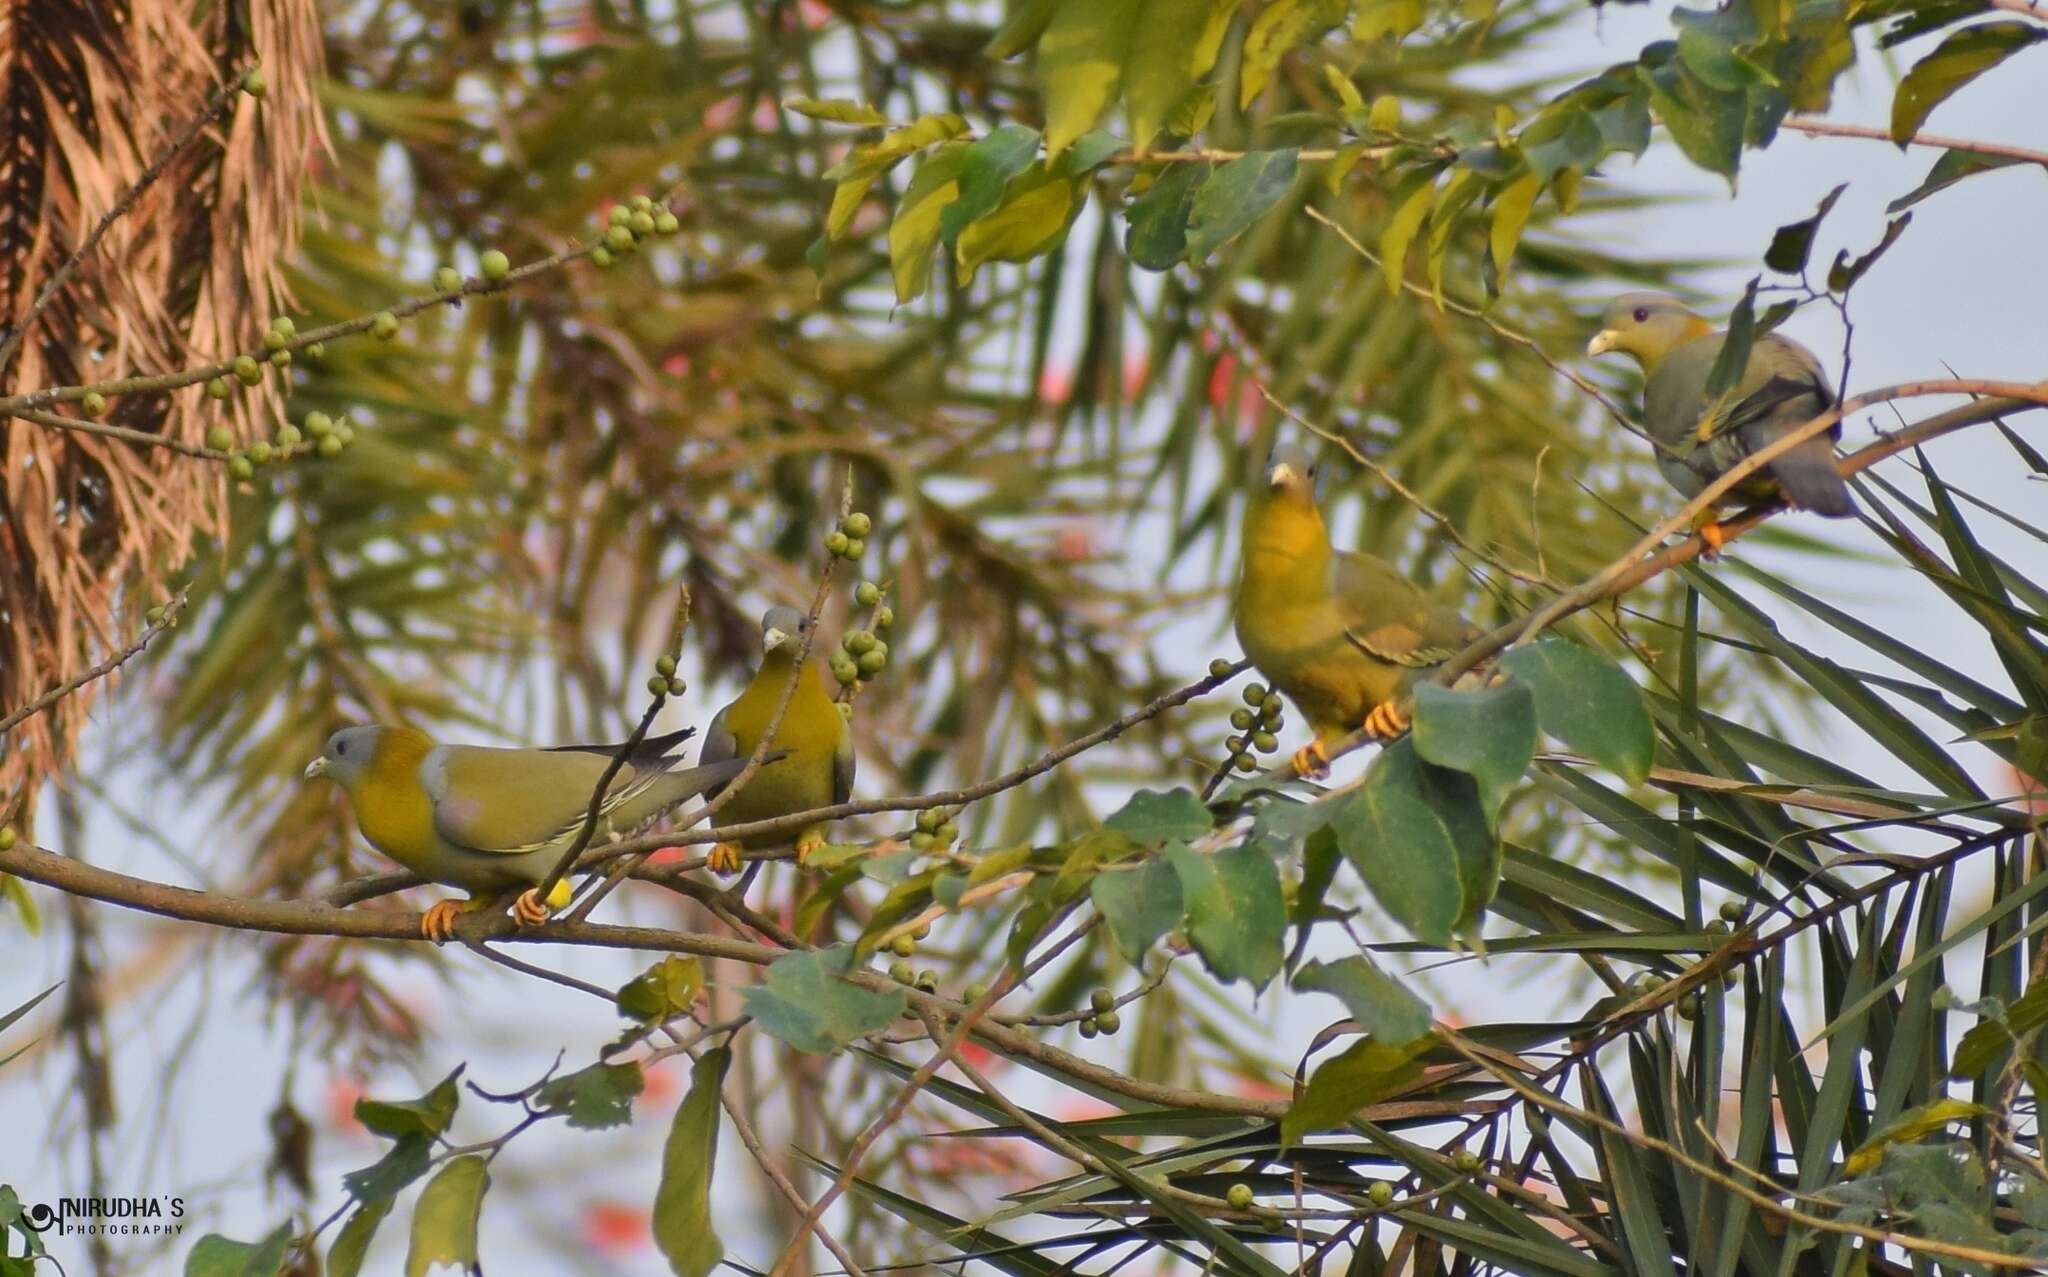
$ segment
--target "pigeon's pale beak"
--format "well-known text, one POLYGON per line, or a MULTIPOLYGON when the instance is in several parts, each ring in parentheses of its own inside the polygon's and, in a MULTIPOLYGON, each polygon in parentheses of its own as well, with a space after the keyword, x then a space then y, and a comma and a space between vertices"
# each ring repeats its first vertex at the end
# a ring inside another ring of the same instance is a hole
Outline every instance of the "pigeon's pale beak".
POLYGON ((1269 486, 1275 489, 1290 485, 1296 481, 1297 473, 1289 463, 1279 461, 1270 468, 1268 478, 1269 486))
POLYGON ((1597 357, 1618 348, 1619 334, 1612 330, 1603 330, 1595 335, 1587 345, 1586 352, 1589 357, 1597 357))
POLYGON ((328 768, 328 759, 324 755, 316 757, 308 763, 303 772, 303 778, 310 780, 326 775, 328 768))
POLYGON ((781 629, 776 627, 768 627, 763 634, 763 646, 765 651, 774 651, 781 647, 789 641, 789 635, 781 629))

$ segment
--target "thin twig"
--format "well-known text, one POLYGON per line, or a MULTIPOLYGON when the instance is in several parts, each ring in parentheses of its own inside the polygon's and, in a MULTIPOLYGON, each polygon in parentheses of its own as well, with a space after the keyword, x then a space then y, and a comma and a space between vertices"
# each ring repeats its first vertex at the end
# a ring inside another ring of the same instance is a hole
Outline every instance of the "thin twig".
MULTIPOLYGON (((1916 133, 1907 139, 1908 145, 1944 148, 2040 164, 2048 168, 2048 153, 2015 146, 1921 133, 1916 133)), ((1892 135, 1887 128, 1835 122, 1804 117, 1792 117, 1783 121, 1780 127, 1809 135, 1868 139, 1893 143, 1892 135)), ((2009 7, 2041 16, 2040 11, 2020 0, 2008 5, 1999 0, 1992 0, 1993 7, 2009 7)))
POLYGON ((0 719, 0 738, 4 736, 21 723, 51 707, 80 689, 112 673, 144 650, 157 635, 174 626, 189 594, 189 586, 164 604, 161 619, 148 625, 130 645, 98 665, 63 683, 51 688, 35 699, 0 719))

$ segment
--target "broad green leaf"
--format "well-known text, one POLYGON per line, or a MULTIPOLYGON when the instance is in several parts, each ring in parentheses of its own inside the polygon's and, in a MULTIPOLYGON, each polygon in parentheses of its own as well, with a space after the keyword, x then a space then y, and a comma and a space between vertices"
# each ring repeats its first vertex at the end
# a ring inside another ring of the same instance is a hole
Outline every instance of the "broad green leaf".
POLYGON ((823 121, 871 127, 885 127, 891 123, 888 118, 872 106, 854 101, 841 99, 823 100, 795 96, 783 104, 790 110, 807 117, 823 121))
POLYGON ((1488 821, 1477 782, 1466 772, 1427 763, 1416 750, 1412 734, 1384 748, 1370 769, 1367 786, 1418 800, 1441 821, 1455 850, 1453 865, 1462 903, 1455 929, 1467 929, 1476 924, 1498 890, 1502 863, 1502 844, 1488 821))
POLYGON ((1886 1149, 1896 1144, 1916 1141, 1954 1122, 1971 1120, 1990 1113, 1984 1106, 1952 1098, 1941 1098, 1907 1111, 1897 1119, 1875 1132, 1848 1156, 1843 1167, 1843 1174, 1851 1176, 1863 1175, 1881 1164, 1886 1149))
POLYGON ((1423 801, 1390 786, 1373 784, 1371 779, 1344 803, 1332 823, 1340 848, 1386 911, 1418 938, 1432 944, 1447 944, 1463 910, 1463 892, 1457 869, 1457 849, 1445 824, 1423 801))
POLYGON ((327 1254, 327 1277, 358 1277, 370 1245, 378 1228, 391 1209, 395 1199, 386 1196, 360 1206, 351 1214, 340 1230, 327 1254))
POLYGON ((1806 268, 1819 226, 1848 187, 1846 183, 1836 186, 1821 200, 1814 213, 1809 217, 1778 227, 1765 254, 1765 264, 1778 273, 1795 275, 1802 274, 1806 268))
POLYGON ((1282 1148, 1297 1145, 1305 1134, 1342 1125, 1353 1113, 1394 1093, 1420 1077, 1422 1067, 1418 1058, 1433 1042, 1433 1037, 1426 1035, 1397 1047, 1367 1037, 1316 1068, 1302 1094, 1282 1117, 1280 1133, 1282 1148))
POLYGON ((1704 393, 1711 406, 1708 412, 1718 421, 1734 391, 1746 374, 1757 329, 1754 304, 1761 277, 1752 277, 1731 314, 1725 338, 1710 369, 1704 393))
MULTIPOLYGON (((293 1236, 292 1225, 281 1225, 258 1244, 237 1242, 217 1234, 204 1235, 194 1246, 188 1257, 184 1270, 185 1277, 276 1277, 281 1270, 293 1236)), ((0 1237, 0 1250, 5 1248, 5 1237, 0 1237)))
POLYGON ((1048 251, 1063 238, 1078 208, 1082 182, 1050 173, 1042 161, 1030 166, 1009 184, 997 209, 964 226, 954 247, 964 282, 970 280, 980 265, 989 261, 1025 262, 1048 251))
POLYGON ((2016 158, 1982 153, 1959 148, 1946 149, 1937 159, 1920 185, 1906 195, 1892 201, 1886 207, 1887 214, 1896 214, 1956 183, 1979 173, 1991 171, 2025 162, 2016 158))
POLYGON ((1211 972, 1221 981, 1245 980, 1258 990, 1281 969, 1286 912, 1278 870, 1264 845, 1251 842, 1206 856, 1178 843, 1168 846, 1165 855, 1180 880, 1182 898, 1185 903, 1188 935, 1211 972))
POLYGON ((425 1135, 411 1135, 398 1140, 384 1156, 371 1166, 343 1174, 343 1186, 350 1196, 367 1205, 380 1201, 386 1201, 427 1171, 431 1163, 433 1138, 425 1135))
POLYGON ((1649 111, 1649 94, 1639 85, 1635 90, 1592 112, 1592 119, 1600 131, 1604 148, 1640 157, 1647 148, 1650 140, 1651 122, 1649 111))
POLYGON ((933 251, 941 232, 941 218, 956 204, 961 188, 959 180, 964 155, 970 144, 955 141, 934 149, 920 162, 895 211, 888 234, 891 268, 898 303, 906 303, 925 293, 931 272, 933 251))
POLYGON ((1517 140, 1528 167, 1546 184, 1564 168, 1589 168, 1599 157, 1603 148, 1603 137, 1598 123, 1591 113, 1580 109, 1560 107, 1547 112, 1522 131, 1517 140))
POLYGON ((1140 845, 1157 846, 1172 840, 1192 841, 1213 827, 1214 818, 1198 797, 1188 788, 1177 788, 1170 791, 1140 790, 1125 802, 1124 806, 1104 821, 1105 827, 1125 834, 1140 845))
POLYGON ((1048 166, 1056 175, 1071 178, 1084 178, 1116 155, 1129 149, 1124 140, 1104 130, 1096 129, 1085 133, 1067 148, 1048 166))
POLYGON ((1122 67, 1128 57, 1142 7, 1136 0, 1058 0, 1038 44, 1037 69, 1045 104, 1045 146, 1048 161, 1058 156, 1069 144, 1093 127, 1117 95, 1122 67))
POLYGON ((1090 887, 1091 899, 1106 921, 1119 950, 1135 966, 1158 939, 1180 924, 1183 914, 1183 896, 1180 878, 1173 866, 1155 857, 1129 871, 1096 873, 1090 887))
POLYGON ((1353 17, 1352 38, 1364 45, 1385 39, 1402 40, 1421 26, 1427 14, 1425 0, 1360 0, 1353 17))
POLYGON ((1194 196, 1188 225, 1186 257, 1192 262, 1201 263, 1213 251, 1248 228, 1287 194, 1297 174, 1296 154, 1293 150, 1253 151, 1216 169, 1194 196))
POLYGON ((1133 146, 1143 151, 1208 67, 1195 64, 1209 26, 1214 5, 1183 0, 1138 0, 1142 7, 1122 75, 1124 104, 1133 146))
POLYGON ((619 989, 614 998, 617 1009, 622 1015, 645 1022, 657 1022, 684 1013, 695 1003, 704 986, 704 973, 701 960, 695 956, 670 955, 655 963, 619 989))
POLYGON ((1337 997, 1371 1037, 1391 1045, 1404 1045, 1431 1031, 1431 1008, 1401 982, 1380 969, 1369 957, 1358 955, 1327 963, 1318 962, 1305 965, 1293 976, 1292 987, 1298 991, 1320 991, 1337 997))
POLYGON ((1637 69, 1650 93, 1650 105, 1684 155, 1696 165, 1733 180, 1744 138, 1746 95, 1716 90, 1702 81, 1674 56, 1658 62, 1646 56, 1637 69))
POLYGON ((2020 1037, 2048 1025, 2048 981, 2040 981, 2032 985, 1999 1016, 1987 1016, 1966 1033, 1956 1047, 1951 1063, 1950 1075, 1959 1078, 1973 1077, 1983 1073, 2020 1037))
POLYGON ((967 146, 958 171, 959 199, 944 208, 940 222, 940 238, 949 245, 956 243, 960 231, 970 222, 994 210, 1000 204, 1008 182, 1033 164, 1041 142, 1037 131, 1023 125, 1005 124, 967 146))
POLYGON ((1011 15, 997 31, 983 50, 984 56, 997 60, 1010 58, 1036 44, 1049 24, 1058 0, 1021 0, 1011 15))
POLYGON ((856 147, 846 159, 826 170, 822 177, 837 183, 826 217, 826 239, 833 242, 844 236, 874 182, 901 160, 928 147, 950 140, 967 131, 966 120, 954 113, 930 113, 870 144, 856 147))
POLYGON ((33 897, 19 878, 12 874, 0 873, 0 898, 12 904, 19 915, 24 929, 31 938, 41 935, 41 918, 33 897))
POLYGON ((1646 779, 1654 750, 1653 727, 1637 686, 1619 666, 1587 648, 1556 636, 1504 652, 1497 664, 1528 686, 1534 697, 1538 722, 1545 733, 1590 757, 1634 784, 1646 779))
POLYGON ((1510 184, 1497 195, 1492 203, 1488 242, 1489 280, 1492 293, 1498 294, 1503 287, 1524 228, 1536 202, 1544 189, 1545 181, 1540 175, 1530 173, 1510 184))
POLYGON ((1890 126, 1891 138, 1904 147, 1938 105, 1970 81, 2032 43, 2048 37, 2048 29, 2025 21, 1992 21, 1963 28, 1948 35, 1937 48, 1914 65, 1901 82, 1894 96, 1890 126))
POLYGON ((1437 173, 1432 171, 1411 181, 1397 197, 1397 209, 1382 230, 1378 243, 1380 263, 1390 295, 1398 297, 1404 280, 1406 258, 1410 247, 1431 207, 1437 173))
POLYGON ((449 1160, 424 1188, 414 1208, 405 1277, 425 1277, 436 1264, 453 1264, 467 1271, 478 1269, 478 1228, 483 1197, 489 1186, 488 1161, 483 1155, 471 1154, 449 1160))
POLYGON ((907 998, 904 992, 875 993, 843 978, 854 960, 853 946, 843 945, 830 949, 790 953, 776 960, 766 970, 764 983, 748 987, 742 993, 745 1010, 765 1030, 799 1050, 826 1054, 861 1036, 884 1027, 901 1014, 907 998))
POLYGON ((1477 784, 1489 826, 1494 821, 1507 794, 1518 784, 1534 753, 1537 741, 1537 718, 1534 698, 1526 684, 1511 678, 1493 686, 1470 691, 1456 691, 1426 682, 1416 686, 1413 745, 1424 760, 1470 774, 1477 784))
POLYGON ((1826 283, 1829 291, 1845 294, 1893 245, 1911 222, 1913 214, 1907 212, 1890 221, 1878 244, 1868 252, 1850 260, 1847 250, 1839 251, 1829 270, 1826 283))
POLYGON ((583 1129, 601 1129, 627 1124, 631 1120, 633 1099, 643 1090, 644 1078, 639 1063, 628 1062, 619 1064, 599 1063, 552 1080, 542 1086, 535 1099, 538 1108, 566 1113, 568 1125, 583 1129))
POLYGON ((1178 263, 1186 254, 1189 221, 1197 191, 1212 169, 1207 163, 1173 163, 1167 166, 1152 185, 1126 208, 1125 252, 1135 264, 1148 270, 1165 271, 1178 263))
POLYGON ((1460 168, 1440 190, 1432 205, 1426 267, 1435 304, 1442 309, 1442 275, 1458 216, 1483 190, 1485 179, 1478 171, 1460 168))
POLYGON ((1282 57, 1295 47, 1316 40, 1343 19, 1347 5, 1340 0, 1270 0, 1259 11, 1244 40, 1239 69, 1239 109, 1247 108, 1260 95, 1282 57))
POLYGON ((710 1202, 720 1123, 720 1091, 731 1056, 726 1047, 707 1051, 693 1064, 691 1086, 672 1123, 663 1151, 661 1178, 654 1203, 652 1227, 655 1241, 676 1277, 709 1277, 724 1258, 724 1249, 713 1223, 710 1202))
POLYGON ((437 1136, 446 1131, 459 1102, 457 1082, 465 1066, 458 1065, 449 1075, 419 1099, 403 1101, 381 1101, 360 1098, 354 1105, 354 1115, 359 1122, 370 1131, 396 1139, 412 1136, 437 1136))

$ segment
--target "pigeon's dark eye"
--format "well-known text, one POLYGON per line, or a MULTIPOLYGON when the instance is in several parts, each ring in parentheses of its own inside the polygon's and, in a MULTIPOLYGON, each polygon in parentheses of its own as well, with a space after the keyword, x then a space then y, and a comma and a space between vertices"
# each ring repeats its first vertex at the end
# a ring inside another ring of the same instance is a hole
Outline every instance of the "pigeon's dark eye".
POLYGON ((337 755, 346 755, 346 741, 337 741, 335 745, 335 751, 337 755))
POLYGON ((1646 322, 1649 316, 1649 310, 1645 307, 1637 307, 1633 313, 1633 317, 1636 322, 1646 322))

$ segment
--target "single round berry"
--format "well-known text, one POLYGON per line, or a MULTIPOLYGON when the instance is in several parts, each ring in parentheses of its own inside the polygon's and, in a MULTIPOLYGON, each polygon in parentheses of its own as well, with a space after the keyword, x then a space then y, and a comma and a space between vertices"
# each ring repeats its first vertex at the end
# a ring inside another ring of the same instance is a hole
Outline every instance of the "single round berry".
POLYGON ((1479 1169, 1480 1160, 1476 1154, 1467 1149, 1459 1149, 1452 1156, 1451 1160, 1452 1168, 1460 1174, 1469 1174, 1479 1169))
POLYGON ((668 696, 679 697, 687 691, 687 684, 685 680, 679 677, 671 677, 667 683, 668 696))
POLYGON ((272 352, 269 357, 268 362, 275 367, 283 368, 289 366, 293 360, 293 353, 289 350, 280 349, 272 352))
POLYGON ((613 226, 625 226, 629 221, 633 210, 629 202, 615 204, 608 210, 607 217, 608 223, 613 226))
POLYGON ((1696 1019, 1702 1009, 1702 1002, 1700 996, 1697 992, 1689 992, 1676 1002, 1675 1010, 1680 1018, 1689 1021, 1696 1019))
POLYGON ((303 353, 313 360, 324 360, 327 352, 324 342, 315 342, 303 348, 303 353))
POLYGON ((288 449, 296 446, 301 442, 302 436, 299 428, 289 422, 285 422, 280 425, 275 433, 274 440, 275 445, 281 449, 288 449))
POLYGON ((615 263, 616 259, 611 251, 603 245, 599 245, 591 250, 590 258, 594 265, 602 269, 610 269, 615 263))
POLYGON ((1716 918, 1707 923, 1705 929, 1708 934, 1719 935, 1729 935, 1732 930, 1731 924, 1726 919, 1716 918))
POLYGON ((631 231, 637 236, 647 236, 653 234, 655 230, 655 219, 651 213, 644 211, 637 211, 632 213, 627 224, 631 231))
POLYGON ((210 379, 206 384, 205 392, 209 398, 216 400, 225 400, 231 394, 231 387, 225 378, 216 376, 210 379))
POLYGON ((1382 1180, 1376 1180, 1369 1187, 1367 1191, 1368 1198, 1373 1206, 1383 1208, 1391 1204, 1394 1196, 1393 1186, 1390 1182, 1382 1180))
POLYGON ((246 385, 255 385, 261 380, 262 374, 261 365, 250 355, 239 355, 233 360, 232 370, 237 379, 246 385))
POLYGON ((315 449, 318 456, 323 459, 332 459, 338 457, 343 451, 346 446, 340 436, 330 435, 319 440, 315 449))
POLYGON ((1094 1017, 1090 1016, 1082 1020, 1079 1024, 1079 1032, 1083 1038, 1092 1039, 1098 1035, 1099 1027, 1094 1017))
POLYGON ((838 682, 843 685, 849 685, 858 681, 860 676, 859 668, 853 659, 836 653, 829 664, 830 671, 838 682))
POLYGON ((662 236, 669 236, 675 234, 679 229, 680 223, 676 215, 670 210, 663 208, 654 214, 653 222, 655 233, 662 236))
POLYGON ((1247 708, 1240 708, 1233 711, 1229 720, 1231 727, 1237 731, 1242 732, 1249 731, 1258 720, 1253 711, 1247 708))
POLYGON ((1284 705, 1278 692, 1267 691, 1263 697, 1259 707, 1263 713, 1274 714, 1280 713, 1284 705))
POLYGON ((667 692, 668 680, 659 675, 649 677, 646 683, 646 688, 651 696, 665 696, 667 692))
POLYGON ((871 632, 856 630, 849 633, 843 637, 842 643, 846 651, 857 657, 863 654, 874 650, 876 646, 876 638, 871 632))
POLYGON ((264 333, 263 342, 266 349, 275 352, 283 349, 290 343, 291 335, 276 327, 272 327, 264 333))
POLYGON ((1226 751, 1232 754, 1238 754, 1245 750, 1247 743, 1246 737, 1239 735, 1232 735, 1226 739, 1226 751))
POLYGON ((840 521, 840 528, 851 538, 864 538, 872 532, 872 519, 864 512, 853 512, 840 521))
POLYGON ((252 479, 254 475, 254 464, 247 455, 237 454, 229 459, 228 470, 231 477, 238 481, 247 481, 252 479))
POLYGON ((1106 1035, 1112 1035, 1119 1031, 1121 1027, 1120 1015, 1114 1010, 1099 1012, 1096 1018, 1100 1031, 1106 1035))
POLYGON ((1232 671, 1233 666, 1231 662, 1223 658, 1214 658, 1207 667, 1210 678, 1224 678, 1229 676, 1232 671))
POLYGON ((615 252, 630 252, 634 246, 634 237, 630 228, 624 225, 613 225, 606 230, 604 238, 604 246, 615 252))
POLYGON ((510 273, 511 264, 507 255, 500 250, 492 249, 483 252, 479 258, 479 268, 484 278, 493 282, 502 281, 510 273))
POLYGON ((913 968, 907 961, 899 960, 891 963, 889 970, 890 978, 898 983, 907 985, 914 983, 916 976, 913 968))
POLYGON ((247 455, 252 462, 258 465, 268 464, 273 458, 273 451, 272 446, 268 441, 259 439, 251 443, 247 450, 247 455))
POLYGON ((924 831, 916 831, 911 834, 908 841, 912 851, 925 854, 929 854, 942 850, 936 838, 932 833, 924 831))
POLYGON ((16 845, 17 835, 12 826, 0 826, 0 851, 10 850, 16 845))
POLYGON ((1273 733, 1261 730, 1253 733, 1250 738, 1250 744, 1254 750, 1263 753, 1272 753, 1278 749, 1278 742, 1276 737, 1273 733))
POLYGON ((850 537, 847 542, 845 557, 850 560, 858 559, 864 554, 865 544, 863 539, 856 537, 850 537))
POLYGON ((438 292, 454 292, 462 289, 463 277, 457 269, 451 266, 444 265, 436 269, 434 276, 434 286, 438 292))
POLYGON ((677 669, 677 661, 672 655, 664 654, 655 661, 655 668, 658 674, 665 678, 672 677, 677 669))
POLYGON ((1731 924, 1740 924, 1746 919, 1748 912, 1748 906, 1746 902, 1734 900, 1723 901, 1719 908, 1719 917, 1731 924))
POLYGON ((955 822, 948 820, 938 826, 933 833, 934 838, 943 846, 950 846, 957 842, 960 836, 959 828, 955 822))
POLYGON ((852 707, 851 702, 843 701, 834 701, 834 707, 842 719, 850 722, 852 715, 852 707))
POLYGON ((1093 1010, 1098 1013, 1112 1011, 1116 1005, 1115 995, 1107 987, 1098 987, 1090 992, 1090 1003, 1093 1010))
POLYGON ((887 667, 887 653, 879 650, 871 650, 858 657, 857 668, 861 675, 871 678, 879 674, 887 667))
POLYGON ((643 193, 631 195, 626 202, 626 207, 632 212, 651 211, 653 207, 652 198, 643 193))
POLYGON ((1256 760, 1251 754, 1239 754, 1233 762, 1238 771, 1248 773, 1255 771, 1258 765, 1256 760))
POLYGON ((885 604, 876 608, 871 619, 872 626, 878 630, 886 630, 893 626, 895 616, 892 609, 885 604))
POLYGON ((857 604, 864 607, 873 607, 881 601, 881 588, 873 581, 863 581, 856 588, 854 595, 857 604))
POLYGON ((280 333, 288 339, 297 335, 296 325, 294 320, 287 316, 279 316, 272 319, 269 327, 273 331, 280 333))
POLYGON ((843 532, 835 531, 825 536, 824 545, 828 553, 836 557, 844 557, 850 540, 843 532))
POLYGON ((372 335, 379 340, 390 340, 396 337, 399 330, 399 320, 390 310, 377 312, 373 317, 370 330, 372 335))
POLYGON ((1265 687, 1258 683, 1252 683, 1243 690, 1242 699, 1247 706, 1256 709, 1262 707, 1264 699, 1267 693, 1265 687))
POLYGON ((935 970, 927 969, 917 973, 916 980, 916 987, 921 991, 928 993, 936 993, 939 983, 937 974, 935 970))
POLYGON ((1653 972, 1643 970, 1629 979, 1625 986, 1626 991, 1633 997, 1639 998, 1655 991, 1663 982, 1661 978, 1653 972))
POLYGON ((81 407, 85 415, 89 417, 99 417, 105 413, 107 406, 107 401, 104 395, 98 391, 89 391, 80 399, 81 407))
POLYGON ((226 452, 234 447, 235 437, 226 425, 216 424, 208 427, 205 433, 205 445, 208 449, 218 452, 226 452))
POLYGON ((910 933, 906 932, 896 936, 891 943, 891 950, 900 957, 908 958, 916 951, 916 940, 910 933))
POLYGON ((325 438, 334 432, 334 421, 327 413, 316 410, 308 413, 305 418, 305 433, 316 439, 325 438))
POLYGON ((252 66, 243 73, 240 82, 240 89, 250 96, 259 99, 264 96, 267 90, 267 80, 260 67, 252 66))
POLYGON ((988 995, 989 987, 985 982, 974 982, 966 986, 962 992, 962 996, 965 1001, 971 1003, 979 1003, 988 995))
POLYGON ((1229 1184, 1226 1194, 1226 1200, 1232 1209, 1243 1211, 1251 1208, 1255 1200, 1254 1192, 1250 1185, 1242 1182, 1229 1184))
POLYGON ((916 813, 915 826, 918 830, 927 833, 936 831, 947 817, 943 808, 934 807, 920 810, 916 813))

